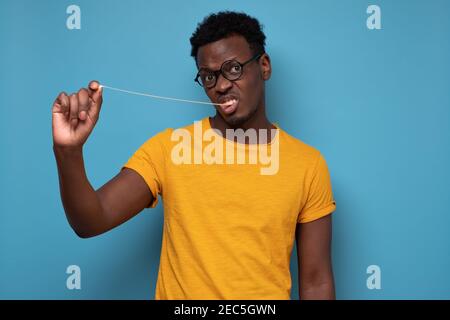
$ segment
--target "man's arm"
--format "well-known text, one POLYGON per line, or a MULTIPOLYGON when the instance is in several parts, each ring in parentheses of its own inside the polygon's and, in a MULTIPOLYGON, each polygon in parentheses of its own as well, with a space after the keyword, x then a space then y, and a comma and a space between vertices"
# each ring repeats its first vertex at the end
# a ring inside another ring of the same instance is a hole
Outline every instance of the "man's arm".
POLYGON ((98 190, 94 190, 87 178, 84 165, 82 150, 84 144, 91 133, 98 120, 102 102, 102 90, 98 81, 90 81, 88 88, 81 88, 78 92, 68 96, 65 92, 61 92, 56 99, 52 107, 52 122, 53 148, 57 164, 61 197, 68 220, 75 232, 82 238, 91 237, 105 232, 121 224, 134 216, 153 201, 153 195, 143 178, 137 173, 129 169, 125 169, 98 190))
POLYGON ((331 259, 331 244, 332 232, 331 213, 329 215, 308 223, 298 223, 296 232, 299 284, 299 295, 301 300, 305 300, 312 299, 316 300, 327 299, 335 299, 335 291, 334 282, 331 259))
POLYGON ((83 159, 81 150, 62 150, 54 147, 54 151, 57 163, 58 169, 61 197, 67 218, 72 228, 79 237, 86 238, 95 236, 112 229, 130 219, 145 208, 147 205, 153 201, 153 196, 149 188, 143 178, 136 172, 130 169, 126 168, 96 191, 89 182, 85 172, 83 159))

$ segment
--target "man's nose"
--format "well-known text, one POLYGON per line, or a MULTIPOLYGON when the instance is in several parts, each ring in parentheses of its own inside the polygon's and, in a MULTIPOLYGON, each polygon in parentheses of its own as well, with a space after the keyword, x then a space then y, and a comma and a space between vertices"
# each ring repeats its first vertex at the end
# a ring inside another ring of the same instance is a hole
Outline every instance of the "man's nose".
POLYGON ((226 79, 221 73, 218 77, 217 82, 215 88, 215 90, 221 93, 223 93, 227 91, 231 88, 233 84, 231 80, 226 79))

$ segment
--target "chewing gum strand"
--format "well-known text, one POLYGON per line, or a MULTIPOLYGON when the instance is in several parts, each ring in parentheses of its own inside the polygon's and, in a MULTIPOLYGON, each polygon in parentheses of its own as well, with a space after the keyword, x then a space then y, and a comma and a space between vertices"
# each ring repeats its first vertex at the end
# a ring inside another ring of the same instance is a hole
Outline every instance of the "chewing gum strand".
POLYGON ((218 103, 206 102, 191 100, 168 97, 151 94, 127 90, 113 87, 102 84, 100 84, 100 88, 105 88, 111 90, 130 94, 135 95, 144 96, 159 99, 168 100, 172 101, 183 102, 199 104, 226 106, 232 104, 232 100, 225 103, 218 103))

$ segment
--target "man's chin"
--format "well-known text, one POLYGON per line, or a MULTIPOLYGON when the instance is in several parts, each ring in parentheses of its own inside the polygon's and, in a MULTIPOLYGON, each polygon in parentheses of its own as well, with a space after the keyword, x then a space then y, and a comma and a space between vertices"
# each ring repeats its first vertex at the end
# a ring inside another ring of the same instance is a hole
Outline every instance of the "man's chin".
POLYGON ((225 122, 231 127, 237 128, 243 126, 248 120, 254 116, 257 110, 258 109, 256 109, 244 114, 240 114, 239 111, 229 115, 223 114, 219 112, 220 115, 225 122))
POLYGON ((230 124, 231 125, 233 125, 235 127, 240 127, 245 126, 245 125, 251 118, 255 116, 257 109, 256 109, 251 112, 247 114, 243 115, 236 115, 230 119, 229 118, 230 124))
POLYGON ((245 116, 234 114, 226 116, 222 116, 227 124, 232 127, 239 127, 243 125, 249 118, 248 116, 244 115, 245 116))

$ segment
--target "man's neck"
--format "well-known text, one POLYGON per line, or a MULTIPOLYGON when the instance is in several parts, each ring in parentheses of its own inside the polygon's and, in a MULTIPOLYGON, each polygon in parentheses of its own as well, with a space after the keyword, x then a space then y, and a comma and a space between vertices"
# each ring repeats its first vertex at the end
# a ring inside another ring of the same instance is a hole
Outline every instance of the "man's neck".
POLYGON ((217 129, 221 132, 223 137, 226 137, 226 130, 231 129, 235 130, 238 129, 242 129, 245 131, 248 129, 255 129, 259 133, 260 129, 267 129, 267 141, 269 144, 276 134, 272 134, 272 129, 277 129, 267 118, 264 110, 259 110, 263 112, 256 112, 253 116, 243 123, 237 126, 230 126, 217 112, 214 117, 210 118, 210 124, 213 129, 217 129))

